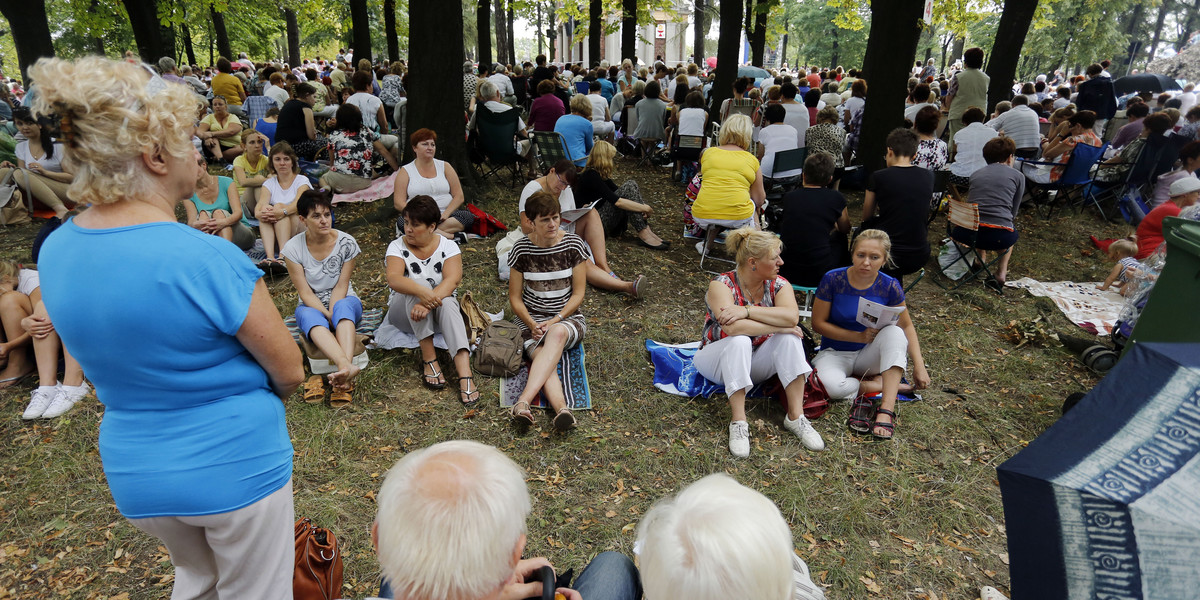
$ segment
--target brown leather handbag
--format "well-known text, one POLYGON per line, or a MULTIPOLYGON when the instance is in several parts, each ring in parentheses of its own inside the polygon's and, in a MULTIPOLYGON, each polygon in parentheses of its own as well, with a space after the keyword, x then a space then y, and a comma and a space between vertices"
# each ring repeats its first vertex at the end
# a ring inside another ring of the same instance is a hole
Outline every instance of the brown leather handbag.
POLYGON ((340 592, 343 582, 343 562, 338 541, 331 531, 318 527, 307 518, 302 518, 295 522, 295 565, 293 581, 293 600, 333 600, 341 598, 340 592))

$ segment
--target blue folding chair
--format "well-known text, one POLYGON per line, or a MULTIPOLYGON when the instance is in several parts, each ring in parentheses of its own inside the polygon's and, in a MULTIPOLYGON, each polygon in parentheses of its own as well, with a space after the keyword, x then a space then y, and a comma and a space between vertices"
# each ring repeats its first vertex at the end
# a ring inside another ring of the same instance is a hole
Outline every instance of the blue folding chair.
POLYGON ((1065 164, 1056 163, 1051 161, 1035 161, 1018 159, 1019 169, 1024 173, 1024 166, 1033 165, 1041 165, 1060 166, 1064 169, 1060 177, 1055 181, 1044 183, 1030 182, 1029 192, 1034 203, 1045 210, 1044 218, 1048 220, 1058 205, 1076 202, 1078 194, 1082 193, 1083 187, 1091 182, 1090 171, 1093 165, 1100 161, 1109 144, 1106 143, 1099 147, 1082 144, 1077 144, 1065 164))

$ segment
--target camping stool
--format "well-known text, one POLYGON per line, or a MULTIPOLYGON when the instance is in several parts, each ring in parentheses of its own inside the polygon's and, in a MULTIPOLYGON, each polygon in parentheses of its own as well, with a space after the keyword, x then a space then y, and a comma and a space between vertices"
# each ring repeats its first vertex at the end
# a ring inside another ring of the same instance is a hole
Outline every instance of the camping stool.
MULTIPOLYGON (((300 336, 300 344, 303 351, 308 360, 311 373, 315 375, 323 375, 333 373, 338 370, 335 364, 302 332, 300 336)), ((353 364, 361 369, 365 369, 369 363, 368 355, 365 343, 370 337, 364 334, 356 334, 356 340, 354 350, 355 355, 352 360, 353 364)))
POLYGON ((728 259, 711 256, 712 247, 722 227, 715 225, 700 225, 705 231, 705 237, 702 244, 700 268, 706 272, 716 275, 720 272, 704 270, 704 266, 705 260, 715 261, 729 263, 732 267, 736 267, 736 261, 728 259))
POLYGON ((817 288, 813 287, 800 286, 795 284, 791 284, 792 288, 797 295, 803 294, 804 301, 799 304, 799 311, 800 319, 811 319, 813 305, 817 288))

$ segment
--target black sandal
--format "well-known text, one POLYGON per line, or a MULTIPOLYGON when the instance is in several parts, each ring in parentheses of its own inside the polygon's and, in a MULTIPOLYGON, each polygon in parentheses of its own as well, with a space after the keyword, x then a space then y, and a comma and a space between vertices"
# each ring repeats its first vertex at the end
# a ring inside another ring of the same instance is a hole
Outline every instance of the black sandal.
POLYGON ((422 373, 423 383, 427 388, 438 390, 444 389, 445 383, 442 379, 442 375, 440 371, 437 367, 437 359, 429 361, 423 361, 423 365, 428 365, 432 370, 433 374, 426 374, 422 373), (431 377, 434 381, 430 382, 431 377))
POLYGON ((471 382, 466 390, 459 389, 460 399, 465 407, 470 408, 474 407, 479 402, 479 391, 476 386, 472 391, 473 383, 473 377, 467 376, 469 377, 459 377, 458 379, 460 383, 464 380, 471 382), (474 395, 473 399, 470 397, 474 395))
POLYGON ((873 416, 876 411, 874 401, 861 394, 854 399, 850 415, 847 423, 850 430, 856 433, 867 434, 871 432, 873 416))
POLYGON ((891 440, 894 435, 896 415, 893 411, 881 408, 876 411, 876 417, 872 425, 871 432, 876 439, 883 440, 891 440), (880 413, 891 417, 891 421, 886 423, 877 421, 880 413), (881 435, 875 432, 875 428, 882 428, 888 431, 888 435, 881 435))

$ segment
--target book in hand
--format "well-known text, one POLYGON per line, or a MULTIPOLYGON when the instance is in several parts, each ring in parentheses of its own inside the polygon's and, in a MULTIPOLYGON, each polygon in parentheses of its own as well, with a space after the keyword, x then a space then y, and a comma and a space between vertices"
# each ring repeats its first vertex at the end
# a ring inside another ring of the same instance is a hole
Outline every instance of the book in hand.
POLYGON ((868 300, 860 296, 858 304, 856 322, 869 328, 880 329, 889 325, 897 325, 900 314, 906 310, 906 306, 889 306, 868 300))
POLYGON ((596 205, 598 201, 595 201, 585 207, 561 211, 560 217, 563 224, 572 223, 586 215, 596 205))

